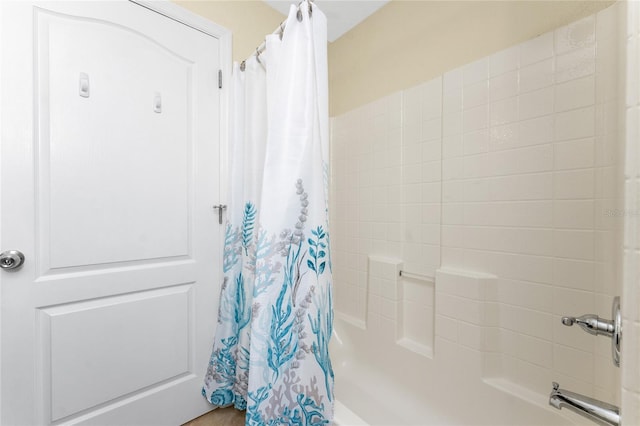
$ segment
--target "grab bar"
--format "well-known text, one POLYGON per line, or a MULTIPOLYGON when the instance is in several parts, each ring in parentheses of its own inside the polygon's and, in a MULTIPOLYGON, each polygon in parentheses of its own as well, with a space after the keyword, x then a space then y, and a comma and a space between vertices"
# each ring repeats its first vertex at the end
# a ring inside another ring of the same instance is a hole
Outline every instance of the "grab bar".
POLYGON ((399 276, 401 277, 405 277, 429 282, 434 282, 435 278, 433 277, 421 274, 400 270, 399 272, 399 276))

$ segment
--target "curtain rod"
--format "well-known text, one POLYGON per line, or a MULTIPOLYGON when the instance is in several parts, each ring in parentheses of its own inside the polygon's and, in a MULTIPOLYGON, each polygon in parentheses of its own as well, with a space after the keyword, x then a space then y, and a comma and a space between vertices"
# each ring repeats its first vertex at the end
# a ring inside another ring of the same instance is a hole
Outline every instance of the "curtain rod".
MULTIPOLYGON (((298 11, 296 16, 298 21, 301 22, 302 20, 302 13, 300 7, 304 1, 308 3, 309 12, 309 16, 312 17, 312 8, 313 0, 303 0, 298 3, 298 11)), ((279 24, 279 25, 271 34, 276 34, 282 39, 286 25, 286 19, 279 24)), ((258 62, 260 63, 259 55, 266 50, 266 38, 256 49, 254 54, 258 62)), ((240 65, 240 70, 244 72, 246 65, 246 60, 243 60, 240 65)))

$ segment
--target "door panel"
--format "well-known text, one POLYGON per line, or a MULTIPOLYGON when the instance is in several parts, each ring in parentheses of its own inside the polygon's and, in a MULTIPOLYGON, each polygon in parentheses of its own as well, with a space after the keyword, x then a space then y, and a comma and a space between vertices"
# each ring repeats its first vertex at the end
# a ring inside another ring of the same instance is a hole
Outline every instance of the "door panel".
POLYGON ((2 55, 0 113, 0 250, 19 249, 27 256, 23 268, 12 272, 0 271, 0 423, 10 425, 55 424, 178 425, 211 409, 199 393, 215 328, 215 316, 220 280, 220 226, 212 206, 219 203, 220 92, 217 86, 220 52, 218 39, 128 1, 90 2, 4 2, 0 2, 0 51, 2 55))
POLYGON ((158 383, 189 373, 189 352, 193 344, 189 331, 192 318, 192 284, 51 307, 39 310, 41 317, 43 346, 51 349, 43 364, 51 370, 41 372, 51 378, 52 421, 58 420, 158 383))
POLYGON ((35 14, 38 25, 38 60, 40 136, 39 171, 42 197, 39 212, 42 224, 40 237, 44 268, 61 268, 165 257, 187 256, 189 252, 189 178, 191 174, 192 141, 188 123, 192 122, 190 105, 193 101, 191 77, 193 63, 181 58, 139 33, 107 22, 74 18, 40 10, 35 14), (88 86, 88 97, 79 94, 80 74, 88 86))

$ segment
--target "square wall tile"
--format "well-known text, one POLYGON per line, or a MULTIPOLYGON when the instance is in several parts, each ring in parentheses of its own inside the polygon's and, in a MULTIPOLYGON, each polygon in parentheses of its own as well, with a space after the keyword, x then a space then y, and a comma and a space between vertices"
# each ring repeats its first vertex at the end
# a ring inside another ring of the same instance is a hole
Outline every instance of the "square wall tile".
POLYGON ((588 199, 586 200, 556 200, 554 203, 554 227, 562 229, 581 229, 586 230, 593 229, 594 225, 594 219, 595 209, 593 200, 588 199))
POLYGON ((466 109, 480 105, 488 103, 489 97, 489 89, 487 80, 481 80, 481 81, 464 86, 463 91, 463 108, 466 109))
POLYGON ((524 93, 550 86, 554 81, 554 59, 548 59, 540 62, 522 67, 519 70, 519 92, 524 93))
POLYGON ((555 86, 555 111, 558 112, 589 106, 595 104, 595 75, 589 76, 560 83, 555 86))
POLYGON ((497 126, 513 122, 518 120, 518 99, 516 96, 496 101, 490 104, 490 122, 491 126, 497 126))
POLYGON ((589 383, 593 383, 594 376, 593 367, 594 358, 593 354, 555 343, 553 357, 553 369, 559 373, 589 383))
POLYGON ((518 71, 514 70, 509 72, 492 77, 489 81, 489 99, 492 101, 503 99, 515 96, 518 92, 519 78, 518 71))
MULTIPOLYGON (((547 115, 529 119, 522 118, 518 125, 519 141, 510 145, 519 146, 536 145, 549 143, 553 141, 555 124, 553 115, 547 115)), ((528 110, 527 113, 532 116, 541 112, 550 105, 544 106, 544 99, 539 103, 534 97, 534 104, 527 105, 528 110)))
POLYGON ((596 19, 595 14, 587 17, 560 28, 554 31, 555 53, 560 54, 573 50, 589 46, 595 43, 595 25, 596 19))
POLYGON ((469 109, 465 109, 463 113, 462 123, 462 127, 463 133, 470 132, 486 128, 488 124, 488 105, 480 105, 469 109))
MULTIPOLYGON (((590 313, 595 311, 595 297, 592 292, 556 287, 553 292, 554 309, 554 314, 561 316, 576 316, 583 315, 578 312, 590 313)), ((578 331, 582 330, 574 329, 578 331)))
POLYGON ((593 169, 579 169, 581 170, 558 171, 554 173, 554 199, 593 199, 595 192, 595 174, 593 169))
POLYGON ((595 71, 595 55, 596 57, 595 45, 567 52, 556 57, 556 65, 555 74, 556 82, 562 82, 583 77, 593 74, 595 71))
POLYGON ((547 394, 549 391, 551 382, 555 379, 552 371, 544 367, 518 359, 516 362, 516 372, 509 376, 517 383, 526 383, 528 388, 539 394, 547 394))
POLYGON ((488 62, 489 62, 487 58, 483 58, 462 67, 463 79, 464 87, 474 83, 488 79, 488 62))
POLYGON ((442 103, 443 81, 441 76, 420 85, 422 105, 422 120, 428 120, 443 116, 442 115, 443 108, 442 103))
POLYGON ((524 335, 519 335, 517 344, 518 356, 521 359, 535 365, 546 368, 551 368, 553 363, 553 345, 551 341, 545 339, 541 339, 524 335))
POLYGON ((442 131, 444 139, 446 139, 451 136, 464 133, 463 132, 462 124, 463 120, 463 115, 462 111, 459 111, 451 113, 445 113, 443 117, 442 131))
POLYGON ((554 94, 552 86, 523 94, 519 96, 519 116, 520 120, 525 120, 553 113, 554 107, 554 94))
POLYGON ((555 126, 555 140, 561 141, 563 140, 583 138, 589 137, 595 135, 595 110, 593 106, 561 113, 556 115, 555 126))
POLYGON ((445 94, 452 91, 461 90, 463 85, 463 68, 457 68, 446 72, 443 76, 443 91, 445 94))
POLYGON ((477 325, 471 324, 464 322, 458 322, 458 341, 461 345, 466 346, 472 349, 479 350, 483 350, 483 328, 477 325))
POLYGON ((492 77, 511 71, 517 70, 519 63, 519 46, 515 46, 501 51, 494 54, 489 57, 489 75, 492 77))
POLYGON ((402 119, 403 125, 412 124, 420 122, 422 115, 422 99, 421 97, 422 93, 419 86, 402 91, 402 119))
POLYGON ((554 256, 556 257, 580 260, 593 260, 595 248, 595 236, 593 231, 589 230, 554 230, 554 256))
POLYGON ((552 324, 553 316, 547 313, 528 309, 517 309, 515 327, 514 331, 533 337, 536 337, 542 339, 548 339, 550 336, 550 330, 552 330, 552 324))
POLYGON ((554 40, 553 33, 549 32, 521 44, 520 47, 520 65, 524 66, 538 62, 553 56, 554 52, 554 40))
POLYGON ((595 166, 595 138, 584 138, 562 142, 554 143, 554 170, 560 170, 590 168, 595 166))
POLYGON ((492 168, 494 171, 494 175, 508 175, 524 173, 530 173, 550 171, 553 167, 553 148, 551 144, 537 146, 492 152, 491 154, 492 168))

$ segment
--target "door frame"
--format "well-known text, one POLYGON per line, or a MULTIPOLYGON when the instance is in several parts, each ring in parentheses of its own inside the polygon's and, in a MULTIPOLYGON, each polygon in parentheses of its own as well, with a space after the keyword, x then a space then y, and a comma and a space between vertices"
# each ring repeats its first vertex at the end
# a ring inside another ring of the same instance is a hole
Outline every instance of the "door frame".
MULTIPOLYGON (((218 40, 220 68, 224 80, 229 81, 232 67, 232 34, 230 30, 180 6, 168 0, 120 0, 131 2, 210 36, 218 40)), ((219 145, 220 155, 219 181, 221 198, 220 203, 225 204, 226 192, 222 190, 226 187, 226 169, 225 158, 228 130, 229 84, 222 84, 219 95, 219 106, 220 116, 219 135, 220 141, 219 145)), ((3 62, 8 60, 0 49, 0 81, 2 81, 3 62)), ((0 22, 5 12, 2 0, 0 2, 0 22)), ((0 418, 2 418, 2 397, 0 393, 0 418)), ((0 144, 2 141, 2 123, 0 119, 0 144)), ((0 328, 0 349, 2 344, 1 326, 0 328)), ((0 100, 2 96, 2 85, 0 85, 0 100)), ((2 372, 0 368, 0 383, 2 379, 2 372)), ((0 114, 2 110, 2 102, 0 102, 0 114)), ((2 285, 2 277, 0 273, 0 285, 2 285)), ((217 79, 217 74, 211 77, 217 79)))
MULTIPOLYGON (((126 0, 190 27, 218 39, 220 44, 220 64, 222 75, 222 85, 220 89, 220 142, 219 146, 220 162, 219 177, 220 203, 226 205, 227 191, 227 171, 226 166, 229 124, 228 118, 231 74, 232 70, 232 32, 228 29, 184 8, 179 5, 168 0, 126 0)), ((0 18, 2 12, 0 6, 0 18)), ((0 53, 0 64, 2 63, 0 53)))

